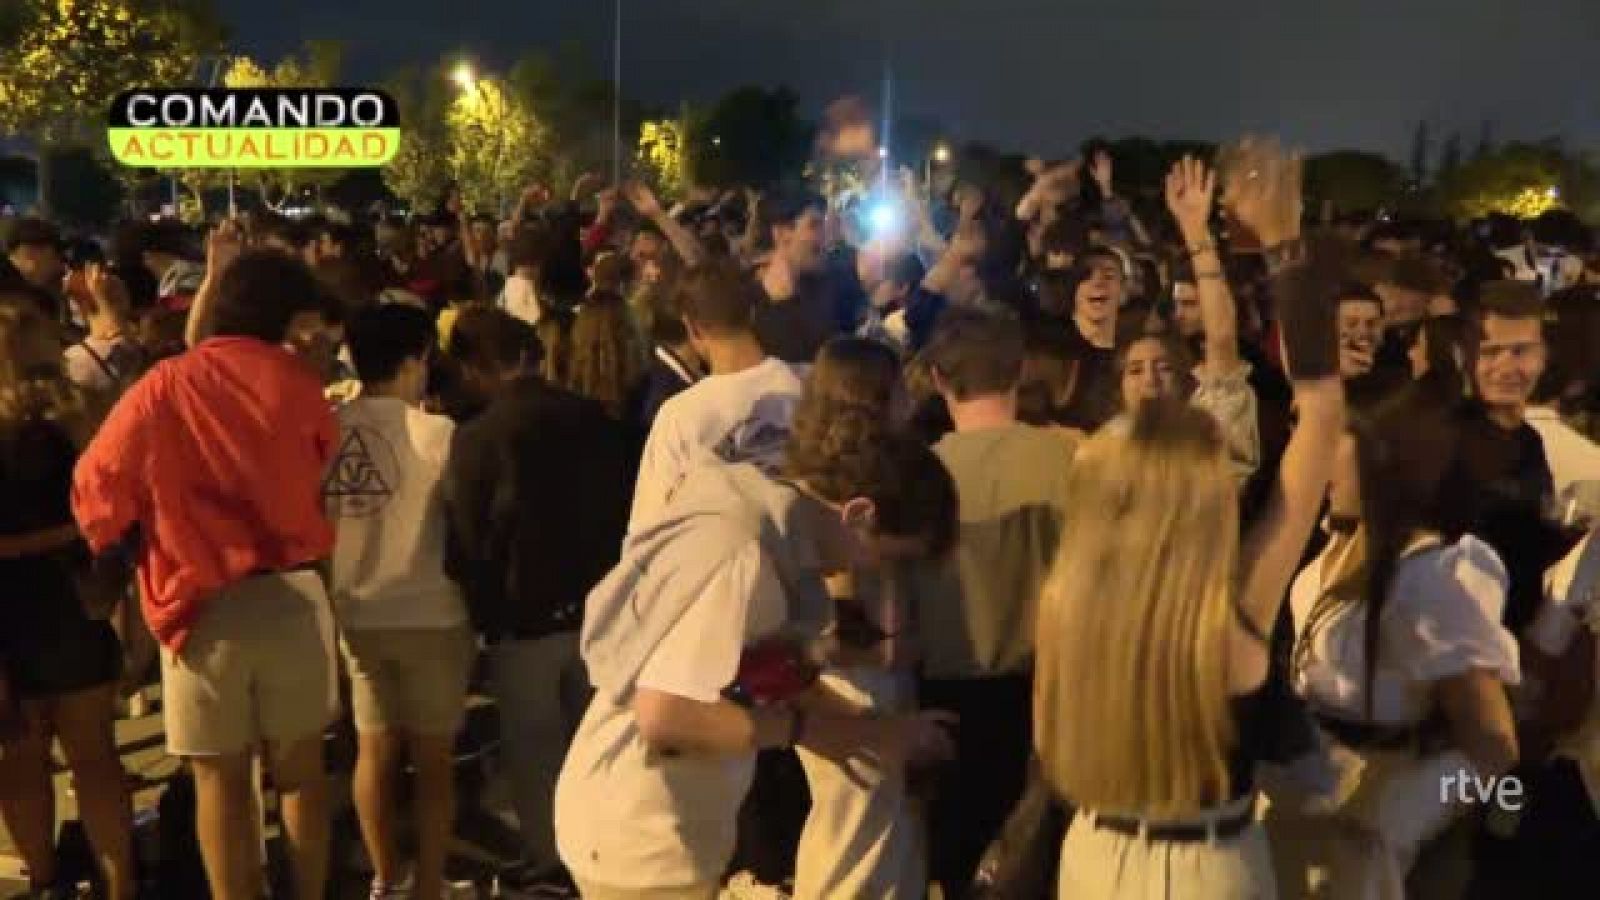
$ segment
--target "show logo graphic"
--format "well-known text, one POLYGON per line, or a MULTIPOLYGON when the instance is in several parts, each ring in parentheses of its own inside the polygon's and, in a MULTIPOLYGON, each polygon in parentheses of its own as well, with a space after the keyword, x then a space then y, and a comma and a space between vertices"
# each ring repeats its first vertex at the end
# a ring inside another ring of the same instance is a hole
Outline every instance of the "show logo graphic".
POLYGON ((107 136, 112 156, 126 166, 154 168, 330 168, 375 167, 387 164, 397 153, 400 137, 397 103, 381 91, 363 88, 178 88, 125 91, 116 97, 110 109, 107 136))

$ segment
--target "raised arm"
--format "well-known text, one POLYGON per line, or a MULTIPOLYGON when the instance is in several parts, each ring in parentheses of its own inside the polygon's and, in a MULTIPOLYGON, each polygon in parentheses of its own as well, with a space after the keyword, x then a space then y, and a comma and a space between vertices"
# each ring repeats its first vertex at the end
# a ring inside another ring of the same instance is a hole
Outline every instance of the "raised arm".
POLYGON ((706 255, 698 239, 678 222, 667 214, 651 189, 640 182, 635 181, 626 183, 622 189, 625 197, 638 213, 651 221, 658 227, 682 260, 688 266, 694 266, 703 261, 706 255))
POLYGON ((184 336, 186 344, 193 348, 210 335, 217 291, 222 275, 243 250, 243 236, 235 221, 225 220, 209 232, 206 241, 206 268, 203 280, 194 297, 187 317, 184 336))
POLYGON ((1168 208, 1177 224, 1193 266, 1204 331, 1204 358, 1202 364, 1208 374, 1219 378, 1233 374, 1240 366, 1236 307, 1210 227, 1210 219, 1215 189, 1215 174, 1202 161, 1186 156, 1175 164, 1166 179, 1166 200, 1168 208))
MULTIPOLYGON (((1281 462, 1276 485, 1263 518, 1247 533, 1242 549, 1241 611, 1260 634, 1270 634, 1288 587, 1300 563, 1331 478, 1336 447, 1345 428, 1345 406, 1342 383, 1338 375, 1334 296, 1338 284, 1337 260, 1318 254, 1280 270, 1272 279, 1284 340, 1286 365, 1299 418, 1281 462)), ((1275 142, 1247 141, 1241 145, 1242 162, 1230 171, 1225 199, 1243 225, 1260 237, 1273 259, 1295 259, 1299 242, 1301 203, 1300 159, 1281 150, 1275 142)))

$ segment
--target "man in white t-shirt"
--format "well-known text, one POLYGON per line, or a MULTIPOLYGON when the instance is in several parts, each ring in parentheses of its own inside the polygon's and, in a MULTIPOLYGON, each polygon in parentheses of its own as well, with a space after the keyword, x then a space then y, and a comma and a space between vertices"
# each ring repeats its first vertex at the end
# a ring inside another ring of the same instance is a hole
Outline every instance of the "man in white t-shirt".
POLYGON ((540 228, 528 228, 519 233, 508 247, 507 256, 510 272, 499 295, 499 306, 513 316, 531 325, 537 325, 542 315, 542 307, 539 299, 538 282, 548 249, 548 237, 540 228))
POLYGON ((322 491, 337 534, 329 584, 352 688, 352 707, 360 739, 354 793, 362 834, 375 869, 372 898, 440 898, 453 818, 452 747, 464 715, 469 676, 477 648, 460 591, 444 572, 446 521, 440 488, 454 429, 450 419, 420 410, 436 330, 426 312, 391 303, 365 311, 351 324, 347 336, 363 394, 339 409, 340 444, 322 491), (403 873, 394 820, 401 758, 409 758, 415 770, 416 860, 410 887, 403 873))
POLYGON ((753 778, 758 750, 800 745, 844 764, 866 754, 898 773, 910 757, 948 754, 947 715, 877 717, 861 715, 821 685, 807 683, 803 640, 818 634, 831 615, 823 574, 855 564, 885 564, 911 556, 943 553, 954 536, 955 496, 948 476, 931 453, 911 438, 862 438, 860 458, 845 463, 813 453, 815 472, 787 471, 793 482, 771 480, 753 465, 702 464, 692 468, 656 523, 625 541, 622 560, 587 598, 581 651, 597 693, 570 747, 556 793, 555 818, 558 847, 585 900, 711 900, 732 856, 740 807, 753 778))
POLYGON ((675 488, 692 465, 712 457, 725 462, 751 462, 770 473, 780 463, 802 387, 801 377, 795 368, 765 353, 751 326, 752 310, 761 297, 756 282, 730 264, 714 263, 690 271, 679 289, 679 306, 694 349, 709 364, 710 375, 661 404, 643 451, 628 527, 630 536, 653 523, 665 508, 675 488))

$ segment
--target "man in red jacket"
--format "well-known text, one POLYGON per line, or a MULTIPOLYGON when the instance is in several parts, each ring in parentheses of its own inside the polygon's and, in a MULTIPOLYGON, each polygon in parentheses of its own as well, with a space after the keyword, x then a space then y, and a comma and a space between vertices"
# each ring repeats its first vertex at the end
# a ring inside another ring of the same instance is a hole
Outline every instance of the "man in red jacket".
POLYGON ((324 302, 313 275, 298 259, 261 251, 222 265, 216 257, 196 304, 210 329, 191 350, 158 365, 124 395, 77 464, 72 500, 77 523, 97 556, 125 553, 137 563, 144 615, 161 646, 168 751, 189 761, 195 778, 200 846, 216 900, 257 900, 260 869, 252 800, 252 756, 261 747, 280 795, 300 897, 321 897, 327 871, 328 801, 319 745, 336 700, 329 611, 316 564, 330 553, 333 536, 320 502, 320 481, 336 449, 337 428, 315 373, 282 345, 306 317, 321 317, 324 302))

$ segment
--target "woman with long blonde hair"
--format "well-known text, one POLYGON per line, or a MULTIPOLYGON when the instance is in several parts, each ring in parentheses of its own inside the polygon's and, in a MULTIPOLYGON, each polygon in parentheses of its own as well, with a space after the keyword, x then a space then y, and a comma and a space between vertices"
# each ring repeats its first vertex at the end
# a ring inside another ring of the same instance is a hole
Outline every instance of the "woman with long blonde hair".
POLYGON ((95 423, 94 405, 66 379, 61 363, 63 345, 58 328, 40 310, 31 295, 0 291, 0 497, 0 608, 5 614, 0 632, 0 674, 18 700, 19 726, 0 736, 0 816, 27 868, 37 897, 68 896, 57 880, 52 742, 59 739, 73 776, 80 812, 111 900, 131 900, 134 894, 129 795, 113 734, 115 692, 121 661, 119 642, 109 623, 87 611, 73 575, 88 559, 69 505, 74 464, 95 423))
MULTIPOLYGON (((1059 890, 1061 898, 1162 897, 1275 897, 1264 833, 1254 817, 1253 765, 1268 742, 1271 709, 1265 702, 1270 632, 1315 520, 1332 471, 1332 450, 1343 427, 1344 408, 1326 274, 1314 262, 1282 271, 1276 285, 1300 420, 1282 462, 1271 508, 1241 539, 1237 496, 1222 430, 1214 416, 1169 397, 1146 401, 1132 412, 1127 428, 1105 429, 1080 448, 1069 476, 1062 546, 1042 603, 1037 634, 1034 738, 1045 777, 1078 810, 1063 847, 1059 890)), ((1252 147, 1230 191, 1239 221, 1280 254, 1296 245, 1300 210, 1298 162, 1269 145, 1252 147)))

